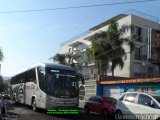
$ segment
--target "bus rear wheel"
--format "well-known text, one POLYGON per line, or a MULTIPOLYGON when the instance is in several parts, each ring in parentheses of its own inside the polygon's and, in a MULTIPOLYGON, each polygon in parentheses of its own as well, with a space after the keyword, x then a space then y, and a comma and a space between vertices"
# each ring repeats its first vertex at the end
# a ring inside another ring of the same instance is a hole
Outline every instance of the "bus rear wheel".
POLYGON ((36 105, 36 100, 37 99, 33 98, 32 103, 32 108, 36 113, 38 109, 36 105))

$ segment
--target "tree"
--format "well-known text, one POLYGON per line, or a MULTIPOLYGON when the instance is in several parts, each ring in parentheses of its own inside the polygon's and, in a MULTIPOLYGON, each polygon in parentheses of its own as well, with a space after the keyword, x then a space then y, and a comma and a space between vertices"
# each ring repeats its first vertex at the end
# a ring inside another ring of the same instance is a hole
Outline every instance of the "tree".
MULTIPOLYGON (((4 91, 6 89, 6 85, 4 84, 3 83, 3 79, 1 75, 0 76, 0 92, 4 91)), ((3 61, 4 57, 2 50, 1 48, 0 50, 0 61, 3 61)), ((1 71, 1 67, 0 65, 0 69, 1 71)))
POLYGON ((89 62, 94 60, 97 61, 98 67, 98 74, 103 74, 106 72, 107 74, 107 69, 110 62, 112 63, 111 68, 112 72, 112 76, 114 76, 114 69, 118 66, 122 69, 124 65, 124 61, 128 58, 127 57, 125 53, 125 48, 124 50, 123 45, 124 43, 130 46, 130 48, 131 52, 134 48, 134 44, 130 39, 130 37, 124 37, 124 36, 126 33, 131 27, 132 26, 124 25, 120 27, 119 27, 116 21, 112 20, 111 20, 109 25, 108 30, 97 33, 90 37, 89 39, 92 40, 91 44, 91 48, 88 49, 87 52, 88 59, 87 59, 89 62))
POLYGON ((89 63, 93 61, 96 61, 98 69, 98 74, 104 74, 104 72, 108 69, 106 69, 109 63, 109 57, 110 55, 101 54, 105 52, 105 51, 109 51, 111 49, 111 45, 108 43, 103 41, 108 37, 105 35, 108 35, 104 32, 99 32, 101 33, 97 33, 90 37, 92 38, 89 39, 92 39, 91 44, 91 48, 89 48, 87 49, 87 53, 86 53, 88 57, 87 62, 88 60, 88 64, 89 63), (102 56, 99 56, 100 55, 102 56))
POLYGON ((3 61, 4 57, 2 50, 1 48, 0 50, 0 61, 3 61))
POLYGON ((66 55, 64 54, 56 54, 53 58, 54 61, 59 63, 60 64, 67 65, 66 59, 66 55))
POLYGON ((76 65, 73 61, 72 55, 74 54, 56 54, 53 58, 54 61, 59 63, 60 64, 67 65, 72 67, 77 70, 80 70, 81 68, 82 67, 78 64, 76 65), (68 63, 67 61, 68 58, 68 63))
POLYGON ((8 84, 3 83, 3 79, 1 75, 0 77, 0 92, 6 91, 8 87, 8 84))

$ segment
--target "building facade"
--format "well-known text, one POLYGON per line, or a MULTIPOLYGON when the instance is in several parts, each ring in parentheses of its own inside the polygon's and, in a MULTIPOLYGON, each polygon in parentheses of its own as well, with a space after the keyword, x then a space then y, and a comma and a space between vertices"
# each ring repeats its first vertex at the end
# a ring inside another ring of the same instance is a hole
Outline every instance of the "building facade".
POLYGON ((135 79, 123 79, 119 78, 119 80, 109 79, 111 80, 103 80, 97 81, 97 90, 96 95, 108 96, 113 97, 118 99, 122 93, 129 92, 144 92, 152 95, 159 96, 160 96, 160 78, 151 78, 135 79))
MULTIPOLYGON (((159 23, 139 16, 131 14, 120 14, 116 16, 94 27, 90 29, 86 32, 72 39, 61 44, 61 47, 59 51, 60 54, 71 54, 72 56, 72 62, 76 64, 77 64, 79 72, 83 74, 85 76, 93 76, 93 75, 98 73, 97 67, 95 63, 93 63, 86 65, 85 62, 87 58, 86 53, 86 48, 90 47, 91 46, 91 42, 88 38, 98 32, 107 30, 110 20, 112 19, 116 20, 119 26, 119 27, 123 25, 130 25, 134 26, 133 29, 128 31, 125 36, 130 37, 132 41, 133 40, 135 44, 135 48, 137 48, 131 53, 125 55, 127 55, 127 59, 125 61, 123 69, 121 69, 117 67, 114 72, 115 76, 126 77, 134 78, 141 77, 159 77, 159 69, 158 65, 153 62, 147 61, 153 59, 159 60, 158 59, 158 50, 160 54, 160 49, 153 49, 160 44, 156 43, 158 44, 153 44, 153 41, 158 39, 160 35, 160 25, 159 23)), ((124 44, 123 46, 124 48, 126 53, 130 52, 130 48, 129 46, 124 44)), ((107 73, 105 74, 110 75, 111 75, 111 63, 108 67, 107 73)))
MULTIPOLYGON (((130 37, 132 41, 134 41, 136 49, 130 54, 130 46, 123 44, 127 57, 126 61, 125 59, 123 70, 118 67, 114 70, 114 75, 119 77, 128 79, 133 78, 155 78, 160 77, 159 71, 160 45, 160 24, 156 21, 142 17, 138 15, 132 14, 120 14, 100 24, 77 36, 70 40, 63 42, 59 51, 60 54, 71 54, 72 58, 71 62, 76 64, 78 71, 86 77, 85 84, 81 90, 81 95, 80 103, 80 107, 84 107, 84 103, 90 96, 97 95, 104 95, 113 97, 118 98, 120 94, 126 91, 135 91, 140 89, 144 90, 157 91, 159 94, 159 82, 154 82, 132 83, 124 83, 114 84, 109 82, 105 83, 101 82, 96 84, 96 80, 94 76, 98 73, 97 65, 95 63, 85 64, 87 58, 86 53, 86 49, 91 46, 91 42, 88 38, 98 32, 107 30, 111 19, 116 20, 120 28, 123 25, 130 25, 134 27, 126 33, 124 37, 130 37)), ((109 64, 106 75, 110 76, 112 75, 111 68, 111 64, 109 64)), ((113 80, 116 78, 112 79, 109 80, 113 80)))

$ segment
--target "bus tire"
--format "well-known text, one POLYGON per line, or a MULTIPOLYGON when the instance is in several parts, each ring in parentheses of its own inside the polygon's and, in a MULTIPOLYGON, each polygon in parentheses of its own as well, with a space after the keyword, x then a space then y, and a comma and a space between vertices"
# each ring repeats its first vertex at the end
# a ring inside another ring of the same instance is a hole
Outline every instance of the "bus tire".
POLYGON ((36 105, 36 99, 34 97, 32 100, 32 108, 36 113, 38 110, 38 109, 36 105))

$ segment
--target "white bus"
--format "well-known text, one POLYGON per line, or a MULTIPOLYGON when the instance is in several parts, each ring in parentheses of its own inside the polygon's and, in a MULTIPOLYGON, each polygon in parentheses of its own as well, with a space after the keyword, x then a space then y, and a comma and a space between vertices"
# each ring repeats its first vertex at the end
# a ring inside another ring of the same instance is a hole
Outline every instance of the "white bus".
POLYGON ((11 78, 11 94, 12 98, 16 103, 20 103, 28 105, 31 105, 34 111, 38 110, 36 109, 38 108, 47 109, 66 108, 70 108, 77 109, 79 104, 79 87, 78 83, 81 79, 83 85, 83 77, 76 73, 76 71, 72 68, 68 66, 62 65, 41 63, 36 65, 35 65, 28 70, 19 74, 16 75, 11 78))

